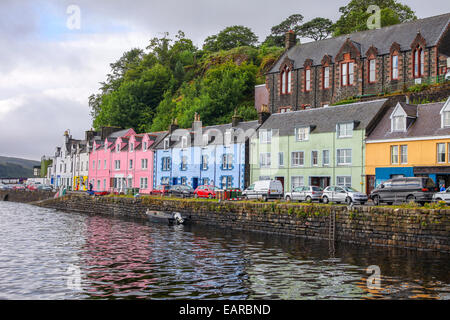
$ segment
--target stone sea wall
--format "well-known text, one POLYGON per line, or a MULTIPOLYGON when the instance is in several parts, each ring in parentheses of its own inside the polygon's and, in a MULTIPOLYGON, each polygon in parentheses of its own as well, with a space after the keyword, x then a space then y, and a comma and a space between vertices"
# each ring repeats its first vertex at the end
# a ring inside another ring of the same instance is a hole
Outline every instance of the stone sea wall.
POLYGON ((330 224, 335 226, 334 237, 335 241, 341 241, 369 245, 389 246, 446 252, 450 253, 450 227, 449 220, 450 210, 442 209, 379 207, 358 206, 351 208, 344 206, 336 206, 317 204, 306 204, 247 202, 225 202, 219 203, 215 201, 190 199, 178 199, 151 197, 145 197, 136 199, 123 197, 97 197, 73 194, 63 198, 46 200, 34 204, 45 207, 58 209, 63 211, 147 220, 146 209, 161 211, 175 211, 190 215, 192 223, 196 223, 218 227, 269 233, 281 235, 322 239, 330 239, 330 224))
POLYGON ((43 200, 51 198, 55 195, 55 192, 47 191, 38 191, 18 190, 0 190, 0 201, 6 201, 26 203, 43 200))

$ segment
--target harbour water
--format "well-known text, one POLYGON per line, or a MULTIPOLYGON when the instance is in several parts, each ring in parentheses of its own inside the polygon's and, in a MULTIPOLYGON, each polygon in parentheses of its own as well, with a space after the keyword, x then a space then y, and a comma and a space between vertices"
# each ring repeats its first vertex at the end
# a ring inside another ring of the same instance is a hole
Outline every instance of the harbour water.
POLYGON ((202 226, 170 226, 69 213, 10 202, 0 202, 0 299, 450 299, 450 254, 338 243, 333 247, 326 241, 281 237, 264 234, 234 231, 202 226), (366 281, 374 273, 366 271, 370 265, 380 269, 379 285, 366 281))

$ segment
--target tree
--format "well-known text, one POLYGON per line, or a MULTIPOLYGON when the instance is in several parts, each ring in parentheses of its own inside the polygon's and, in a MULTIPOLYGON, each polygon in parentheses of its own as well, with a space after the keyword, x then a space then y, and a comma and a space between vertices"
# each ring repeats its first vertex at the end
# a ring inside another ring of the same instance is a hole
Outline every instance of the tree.
POLYGON ((340 8, 339 10, 342 14, 338 21, 335 24, 333 28, 334 30, 333 35, 337 36, 359 31, 368 30, 367 21, 372 13, 367 13, 367 8, 371 5, 377 5, 381 10, 381 27, 409 21, 417 19, 413 10, 409 6, 401 4, 395 0, 373 0, 369 2, 364 0, 352 0, 345 6, 340 8))
POLYGON ((258 41, 258 37, 254 34, 250 28, 243 26, 232 26, 226 28, 218 33, 217 35, 213 35, 206 38, 203 47, 203 49, 208 51, 215 52, 222 50, 229 50, 233 48, 244 46, 254 46, 258 41))
POLYGON ((293 14, 279 24, 271 28, 271 34, 265 39, 264 43, 270 46, 274 46, 283 47, 284 45, 285 35, 289 30, 293 30, 294 32, 298 32, 304 17, 300 14, 293 14))
POLYGON ((331 35, 332 33, 333 24, 331 20, 324 18, 318 17, 306 23, 299 27, 299 31, 298 36, 302 37, 314 39, 316 41, 324 39, 331 35))

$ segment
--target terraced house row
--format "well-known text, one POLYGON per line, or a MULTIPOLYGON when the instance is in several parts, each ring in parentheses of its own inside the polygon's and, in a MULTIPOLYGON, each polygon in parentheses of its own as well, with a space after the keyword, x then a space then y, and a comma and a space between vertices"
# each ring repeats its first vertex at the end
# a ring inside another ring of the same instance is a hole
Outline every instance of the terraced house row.
POLYGON ((368 193, 378 184, 390 178, 401 176, 429 176, 440 185, 450 186, 450 101, 418 105, 406 103, 407 99, 376 99, 369 96, 423 82, 438 82, 449 69, 450 43, 449 25, 450 13, 407 23, 304 44, 296 44, 294 33, 288 32, 286 36, 286 51, 266 75, 266 83, 255 87, 255 107, 258 112, 258 121, 244 121, 236 114, 230 119, 231 123, 204 127, 199 115, 195 115, 191 128, 180 129, 175 118, 167 131, 137 134, 133 129, 105 128, 87 131, 84 140, 73 139, 66 131, 62 146, 57 148, 47 176, 54 186, 65 186, 77 190, 86 190, 90 182, 97 191, 125 191, 130 188, 138 188, 141 193, 150 193, 156 186, 184 184, 195 188, 201 185, 213 185, 219 188, 245 188, 256 180, 279 179, 287 192, 298 186, 309 185, 324 187, 331 185, 345 185, 368 193), (356 96, 366 101, 329 107, 331 103, 356 96))

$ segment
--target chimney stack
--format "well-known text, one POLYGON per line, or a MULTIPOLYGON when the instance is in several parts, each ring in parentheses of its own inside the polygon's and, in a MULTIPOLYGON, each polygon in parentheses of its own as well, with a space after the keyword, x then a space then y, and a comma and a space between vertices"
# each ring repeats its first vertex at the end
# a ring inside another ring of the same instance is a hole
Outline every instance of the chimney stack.
POLYGON ((175 120, 174 118, 169 126, 169 130, 168 130, 171 135, 175 130, 179 128, 177 118, 175 118, 175 120))
POLYGON ((297 41, 295 32, 291 30, 290 30, 286 33, 285 38, 285 49, 288 50, 296 45, 297 41))
POLYGON ((240 124, 239 123, 243 121, 243 120, 242 116, 241 116, 237 114, 237 110, 235 108, 234 115, 232 117, 232 127, 236 127, 240 124))
POLYGON ((264 103, 261 107, 260 111, 258 113, 258 124, 262 125, 270 116, 271 115, 268 106, 265 104, 264 103))

